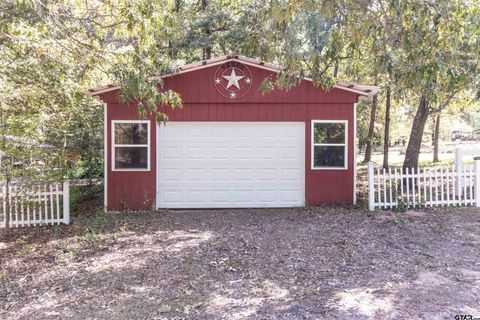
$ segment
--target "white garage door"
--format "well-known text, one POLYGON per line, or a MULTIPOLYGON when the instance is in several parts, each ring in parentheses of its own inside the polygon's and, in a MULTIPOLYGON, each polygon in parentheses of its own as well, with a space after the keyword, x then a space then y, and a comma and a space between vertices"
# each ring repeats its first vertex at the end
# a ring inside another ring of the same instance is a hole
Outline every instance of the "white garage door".
POLYGON ((305 165, 305 124, 299 122, 169 122, 165 125, 159 125, 157 132, 157 207, 162 208, 216 208, 281 207, 303 206, 305 197, 304 185, 305 165))

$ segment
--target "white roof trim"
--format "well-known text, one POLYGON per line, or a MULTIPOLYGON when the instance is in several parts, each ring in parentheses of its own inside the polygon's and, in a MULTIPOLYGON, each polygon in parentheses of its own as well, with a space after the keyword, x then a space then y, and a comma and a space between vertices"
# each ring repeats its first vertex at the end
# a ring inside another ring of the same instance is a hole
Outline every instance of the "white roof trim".
MULTIPOLYGON (((251 66, 278 73, 284 69, 279 66, 243 56, 237 55, 226 55, 190 64, 184 66, 177 72, 156 77, 159 79, 163 79, 168 77, 186 73, 222 64, 228 61, 236 61, 251 66)), ((335 88, 355 93, 363 97, 368 98, 375 95, 379 92, 379 88, 375 86, 359 85, 340 82, 333 86, 335 88)), ((118 85, 110 85, 94 88, 89 90, 89 94, 96 95, 120 89, 122 87, 118 85)), ((312 79, 307 77, 302 80, 313 81, 312 79)))

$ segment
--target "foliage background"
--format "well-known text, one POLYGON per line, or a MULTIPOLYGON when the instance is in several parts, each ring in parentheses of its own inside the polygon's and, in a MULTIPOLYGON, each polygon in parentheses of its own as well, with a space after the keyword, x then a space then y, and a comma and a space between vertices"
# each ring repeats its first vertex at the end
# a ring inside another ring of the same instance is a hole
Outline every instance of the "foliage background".
MULTIPOLYGON (((224 54, 236 53, 283 65, 285 69, 274 82, 264 82, 263 90, 275 88, 288 89, 307 75, 313 78, 316 84, 328 89, 339 80, 379 85, 383 92, 379 95, 374 122, 370 122, 372 103, 365 102, 358 105, 359 146, 363 147, 369 141, 374 145, 393 145, 399 141, 408 143, 406 162, 414 163, 422 146, 430 142, 433 121, 441 114, 447 124, 457 122, 478 130, 479 126, 478 106, 480 35, 480 3, 468 0, 438 0, 428 1, 406 0, 314 0, 270 1, 248 0, 149 0, 143 1, 121 0, 4 0, 0 4, 0 147, 3 157, 2 173, 9 172, 15 176, 51 178, 98 177, 102 176, 102 105, 87 94, 86 90, 100 84, 116 83, 122 86, 120 98, 144 116, 154 114, 159 122, 169 120, 156 109, 160 104, 174 108, 181 106, 181 98, 177 93, 163 91, 158 75, 173 72, 184 64, 224 54), (391 92, 391 100, 386 98, 385 92, 391 92), (16 165, 8 167, 9 158, 16 165)), ((441 127, 443 138, 448 138, 450 127, 441 127)))

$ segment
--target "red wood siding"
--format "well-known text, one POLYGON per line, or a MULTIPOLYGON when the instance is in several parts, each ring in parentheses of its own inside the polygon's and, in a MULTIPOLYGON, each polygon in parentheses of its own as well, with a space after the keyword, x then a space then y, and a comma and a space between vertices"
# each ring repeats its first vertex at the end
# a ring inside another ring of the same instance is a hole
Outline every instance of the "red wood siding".
POLYGON ((156 136, 156 125, 154 119, 151 119, 150 128, 151 149, 150 154, 150 171, 112 171, 112 120, 139 120, 137 113, 134 108, 119 104, 108 104, 107 109, 107 158, 104 160, 107 161, 107 189, 107 208, 110 210, 121 210, 125 209, 140 210, 150 210, 156 195, 156 160, 155 156, 156 136))
MULTIPOLYGON (((184 104, 183 108, 174 110, 162 107, 162 111, 167 113, 170 121, 298 121, 305 122, 306 132, 306 170, 305 179, 306 205, 313 205, 339 203, 353 203, 354 163, 354 109, 353 104, 357 102, 357 96, 353 93, 337 89, 327 92, 306 81, 288 91, 275 91, 263 95, 258 90, 260 83, 273 73, 257 68, 249 67, 253 76, 252 88, 245 96, 237 100, 232 100, 222 97, 216 90, 213 83, 213 78, 217 67, 211 67, 166 78, 164 82, 164 87, 180 93, 184 104), (348 170, 311 170, 311 120, 348 120, 348 170)), ((107 159, 108 163, 108 209, 122 209, 122 202, 132 209, 147 209, 155 199, 156 181, 156 127, 152 119, 151 130, 151 170, 147 172, 112 172, 111 167, 111 159, 107 159)), ((119 104, 116 98, 116 92, 104 94, 102 98, 108 105, 108 145, 111 146, 111 120, 138 119, 135 108, 119 104)), ((111 151, 109 147, 108 157, 111 158, 111 151)))

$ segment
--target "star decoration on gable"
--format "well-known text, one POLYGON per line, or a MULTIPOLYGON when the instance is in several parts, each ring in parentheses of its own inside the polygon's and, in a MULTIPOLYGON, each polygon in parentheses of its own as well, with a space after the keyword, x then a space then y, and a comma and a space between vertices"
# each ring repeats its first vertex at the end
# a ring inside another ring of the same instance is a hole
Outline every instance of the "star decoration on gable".
POLYGON ((234 61, 230 61, 218 67, 215 73, 214 80, 214 84, 217 90, 223 97, 231 99, 237 99, 242 97, 248 92, 252 85, 252 75, 248 67, 238 62, 234 61))
POLYGON ((237 76, 233 67, 231 70, 231 74, 228 76, 221 76, 224 78, 227 80, 228 80, 227 89, 228 89, 233 85, 239 89, 240 89, 239 80, 243 79, 245 77, 243 76, 237 76))

